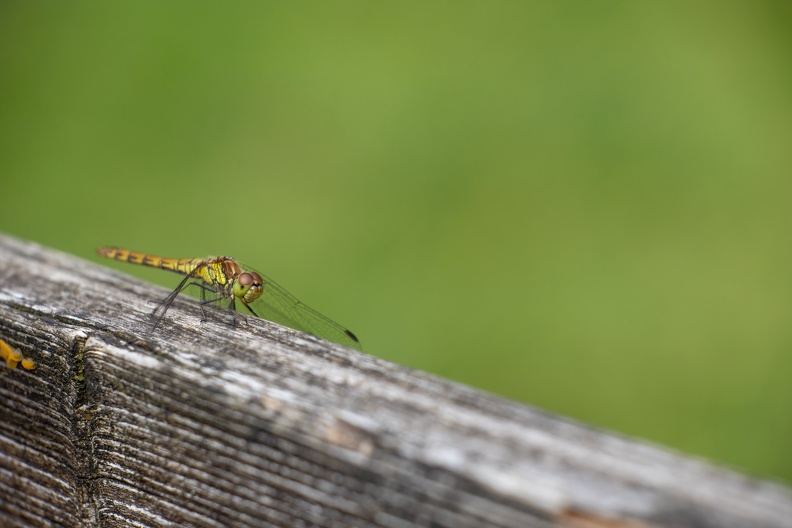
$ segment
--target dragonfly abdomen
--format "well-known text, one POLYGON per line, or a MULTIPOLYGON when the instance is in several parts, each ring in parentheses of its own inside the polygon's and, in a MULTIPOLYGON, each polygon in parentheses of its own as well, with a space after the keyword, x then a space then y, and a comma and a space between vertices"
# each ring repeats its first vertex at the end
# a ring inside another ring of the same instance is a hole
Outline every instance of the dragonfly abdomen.
POLYGON ((181 274, 188 275, 205 260, 203 259, 180 259, 160 257, 145 253, 133 251, 121 248, 111 247, 102 247, 97 250, 98 254, 103 257, 139 265, 163 269, 173 271, 181 274))

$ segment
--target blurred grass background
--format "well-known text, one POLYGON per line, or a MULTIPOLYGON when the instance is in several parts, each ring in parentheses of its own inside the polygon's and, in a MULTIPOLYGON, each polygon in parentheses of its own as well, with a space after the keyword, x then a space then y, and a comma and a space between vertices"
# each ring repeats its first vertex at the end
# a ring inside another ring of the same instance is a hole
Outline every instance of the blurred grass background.
MULTIPOLYGON (((7 1, 0 4, 0 230, 90 259, 99 245, 118 245, 166 256, 232 255, 272 276, 299 298, 358 333, 366 352, 608 428, 700 454, 752 473, 792 482, 792 325, 792 207, 792 74, 789 2, 468 2, 394 3, 383 2, 215 3, 202 2, 47 3, 7 1)), ((101 262, 172 288, 179 280, 171 274, 101 262)))

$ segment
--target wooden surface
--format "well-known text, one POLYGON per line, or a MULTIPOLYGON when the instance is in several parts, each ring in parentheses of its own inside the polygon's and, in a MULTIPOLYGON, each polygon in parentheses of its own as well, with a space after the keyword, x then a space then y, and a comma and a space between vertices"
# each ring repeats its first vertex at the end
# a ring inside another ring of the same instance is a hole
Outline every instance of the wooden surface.
POLYGON ((384 526, 641 528, 650 527, 792 527, 792 491, 780 485, 759 481, 659 447, 609 433, 393 364, 250 317, 249 325, 232 328, 222 313, 201 324, 197 302, 185 297, 175 303, 162 326, 152 333, 147 315, 168 292, 100 266, 0 235, 0 337, 37 362, 36 370, 2 369, 0 379, 0 526, 384 526))

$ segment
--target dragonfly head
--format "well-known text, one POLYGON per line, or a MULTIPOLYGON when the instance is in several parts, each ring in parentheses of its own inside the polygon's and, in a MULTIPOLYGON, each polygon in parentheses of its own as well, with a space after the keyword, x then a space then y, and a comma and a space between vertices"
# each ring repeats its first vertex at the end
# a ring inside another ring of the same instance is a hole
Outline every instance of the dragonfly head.
POLYGON ((243 272, 234 283, 233 290, 234 295, 246 304, 254 302, 263 292, 263 282, 261 276, 255 272, 243 272))

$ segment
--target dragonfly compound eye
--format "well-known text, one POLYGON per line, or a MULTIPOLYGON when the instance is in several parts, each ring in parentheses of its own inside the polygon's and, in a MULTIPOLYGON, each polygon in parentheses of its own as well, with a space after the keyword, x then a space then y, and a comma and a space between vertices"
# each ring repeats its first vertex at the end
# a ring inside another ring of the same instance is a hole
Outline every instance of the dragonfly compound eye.
POLYGON ((242 299, 245 303, 251 303, 257 300, 263 294, 263 281, 261 275, 255 272, 246 272, 241 275, 239 280, 247 274, 246 281, 250 281, 249 285, 245 286, 245 292, 242 299))
POLYGON ((233 287, 235 296, 240 298, 246 303, 254 302, 261 294, 263 290, 261 277, 258 273, 252 272, 254 273, 245 272, 240 275, 233 287))
POLYGON ((242 273, 237 279, 233 286, 233 292, 236 297, 244 298, 245 295, 247 295, 251 287, 254 283, 254 277, 249 273, 242 273))

